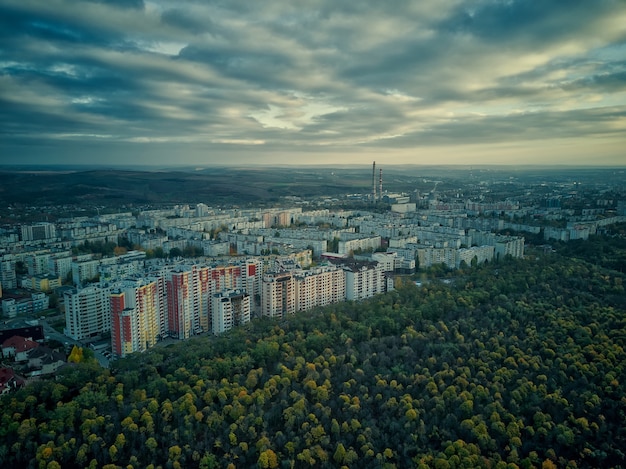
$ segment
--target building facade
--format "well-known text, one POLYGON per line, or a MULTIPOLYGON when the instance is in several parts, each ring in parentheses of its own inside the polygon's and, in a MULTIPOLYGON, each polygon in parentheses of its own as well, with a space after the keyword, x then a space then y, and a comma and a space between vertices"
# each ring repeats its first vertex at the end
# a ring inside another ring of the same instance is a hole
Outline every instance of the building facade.
POLYGON ((289 271, 287 272, 269 273, 263 276, 261 297, 262 307, 262 315, 266 317, 275 318, 283 318, 290 314, 296 313, 296 293, 295 278, 293 272, 289 271))
POLYGON ((111 306, 111 336, 113 353, 120 357, 136 352, 142 352, 155 345, 162 337, 162 324, 165 318, 159 285, 157 279, 144 278, 135 280, 129 280, 122 282, 111 290, 110 302, 111 306))
POLYGON ((55 225, 51 223, 43 222, 30 225, 21 225, 21 231, 22 241, 34 241, 55 239, 57 237, 55 225))
POLYGON ((93 285, 80 289, 72 289, 65 292, 64 296, 66 323, 65 334, 76 340, 81 340, 93 338, 111 330, 111 312, 109 296, 110 292, 108 287, 97 285, 93 285))
POLYGON ((386 284, 384 271, 382 265, 377 263, 364 262, 362 263, 349 263, 344 266, 346 289, 346 300, 362 300, 384 292, 386 291, 386 284))
POLYGON ((193 270, 187 266, 181 266, 174 271, 168 272, 166 281, 167 301, 167 327, 168 333, 171 337, 179 339, 188 339, 200 330, 200 319, 194 304, 197 302, 194 294, 195 290, 193 270))
POLYGON ((233 328, 250 322, 251 306, 251 302, 250 295, 241 290, 232 290, 214 294, 212 298, 212 318, 213 322, 212 327, 213 333, 217 335, 225 332, 233 328))
POLYGON ((301 270, 295 272, 296 311, 304 311, 319 306, 324 306, 346 300, 346 285, 345 274, 343 270, 333 265, 319 267, 309 270, 301 270))

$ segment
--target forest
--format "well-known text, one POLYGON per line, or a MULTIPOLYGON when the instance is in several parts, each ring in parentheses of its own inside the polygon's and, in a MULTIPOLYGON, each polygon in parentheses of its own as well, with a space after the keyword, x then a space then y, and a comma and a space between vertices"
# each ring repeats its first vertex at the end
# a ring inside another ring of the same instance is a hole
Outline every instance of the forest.
POLYGON ((419 287, 411 277, 397 279, 395 291, 361 302, 347 302, 303 313, 280 321, 258 320, 219 337, 203 336, 114 362, 109 371, 88 360, 67 366, 54 381, 41 381, 0 399, 0 467, 57 468, 304 468, 308 467, 437 468, 626 468, 626 322, 624 274, 604 264, 558 253, 539 254, 467 269, 448 281, 426 280, 419 287))

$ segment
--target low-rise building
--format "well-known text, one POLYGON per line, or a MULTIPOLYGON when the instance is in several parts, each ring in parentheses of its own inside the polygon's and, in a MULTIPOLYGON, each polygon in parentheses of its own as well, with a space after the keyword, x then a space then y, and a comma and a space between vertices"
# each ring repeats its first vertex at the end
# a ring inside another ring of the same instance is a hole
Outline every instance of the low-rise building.
POLYGON ((6 367, 0 367, 0 395, 3 395, 15 390, 19 389, 25 385, 25 380, 21 377, 16 374, 12 368, 6 367))
POLYGON ((62 366, 66 364, 66 356, 45 346, 41 346, 28 351, 28 367, 32 370, 31 375, 35 375, 39 376, 44 375, 49 375, 54 373, 62 366))
POLYGON ((27 315, 45 310, 49 308, 49 298, 44 292, 40 292, 34 293, 29 297, 15 298, 7 298, 2 300, 2 308, 3 314, 10 318, 14 318, 21 315, 27 315))
POLYGON ((33 349, 37 348, 40 345, 36 342, 27 338, 16 335, 5 340, 2 344, 2 354, 4 358, 12 358, 17 362, 23 362, 28 360, 28 352, 33 349))

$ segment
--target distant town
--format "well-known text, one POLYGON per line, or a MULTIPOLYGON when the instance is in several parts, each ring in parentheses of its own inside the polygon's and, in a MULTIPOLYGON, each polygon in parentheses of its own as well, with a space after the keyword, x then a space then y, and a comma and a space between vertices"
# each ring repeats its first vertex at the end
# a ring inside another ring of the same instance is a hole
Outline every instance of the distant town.
POLYGON ((420 272, 442 273, 524 256, 526 243, 547 251, 553 244, 585 239, 626 221, 625 187, 601 181, 583 185, 575 181, 550 184, 514 182, 509 178, 483 180, 478 172, 457 185, 421 177, 419 190, 397 191, 385 187, 382 169, 372 165, 370 188, 356 193, 315 197, 285 196, 274 206, 213 206, 207 202, 137 207, 126 210, 103 205, 93 208, 91 214, 65 216, 72 207, 21 207, 8 210, 40 211, 48 221, 5 221, 0 229, 0 294, 2 301, 0 392, 6 393, 28 380, 50 375, 65 364, 73 347, 90 348, 102 365, 172 340, 184 340, 201 333, 218 335, 260 317, 277 319, 342 301, 359 301, 394 289, 398 276, 418 281, 420 272))

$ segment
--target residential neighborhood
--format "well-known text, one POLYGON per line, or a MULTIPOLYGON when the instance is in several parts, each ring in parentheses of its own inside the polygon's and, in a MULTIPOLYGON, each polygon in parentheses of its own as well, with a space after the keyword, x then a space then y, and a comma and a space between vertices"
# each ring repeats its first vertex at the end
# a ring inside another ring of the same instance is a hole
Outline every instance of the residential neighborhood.
POLYGON ((101 213, 2 227, 0 231, 0 277, 3 319, 40 318, 58 335, 57 349, 47 348, 44 338, 3 332, 2 355, 25 375, 12 375, 7 371, 3 392, 20 385, 24 379, 49 375, 65 362, 70 343, 93 348, 102 363, 152 348, 166 339, 185 340, 197 334, 220 334, 260 317, 281 318, 314 308, 344 301, 359 301, 394 289, 395 278, 434 268, 452 271, 487 262, 524 257, 526 238, 545 243, 582 239, 626 220, 625 202, 598 198, 608 190, 584 194, 575 186, 561 185, 540 198, 528 191, 524 197, 518 187, 503 190, 498 184, 475 181, 453 190, 444 190, 435 180, 431 192, 389 193, 374 183, 371 193, 312 199, 287 198, 281 207, 238 208, 212 207, 204 203, 101 213), (567 208, 575 200, 586 209, 567 208))

